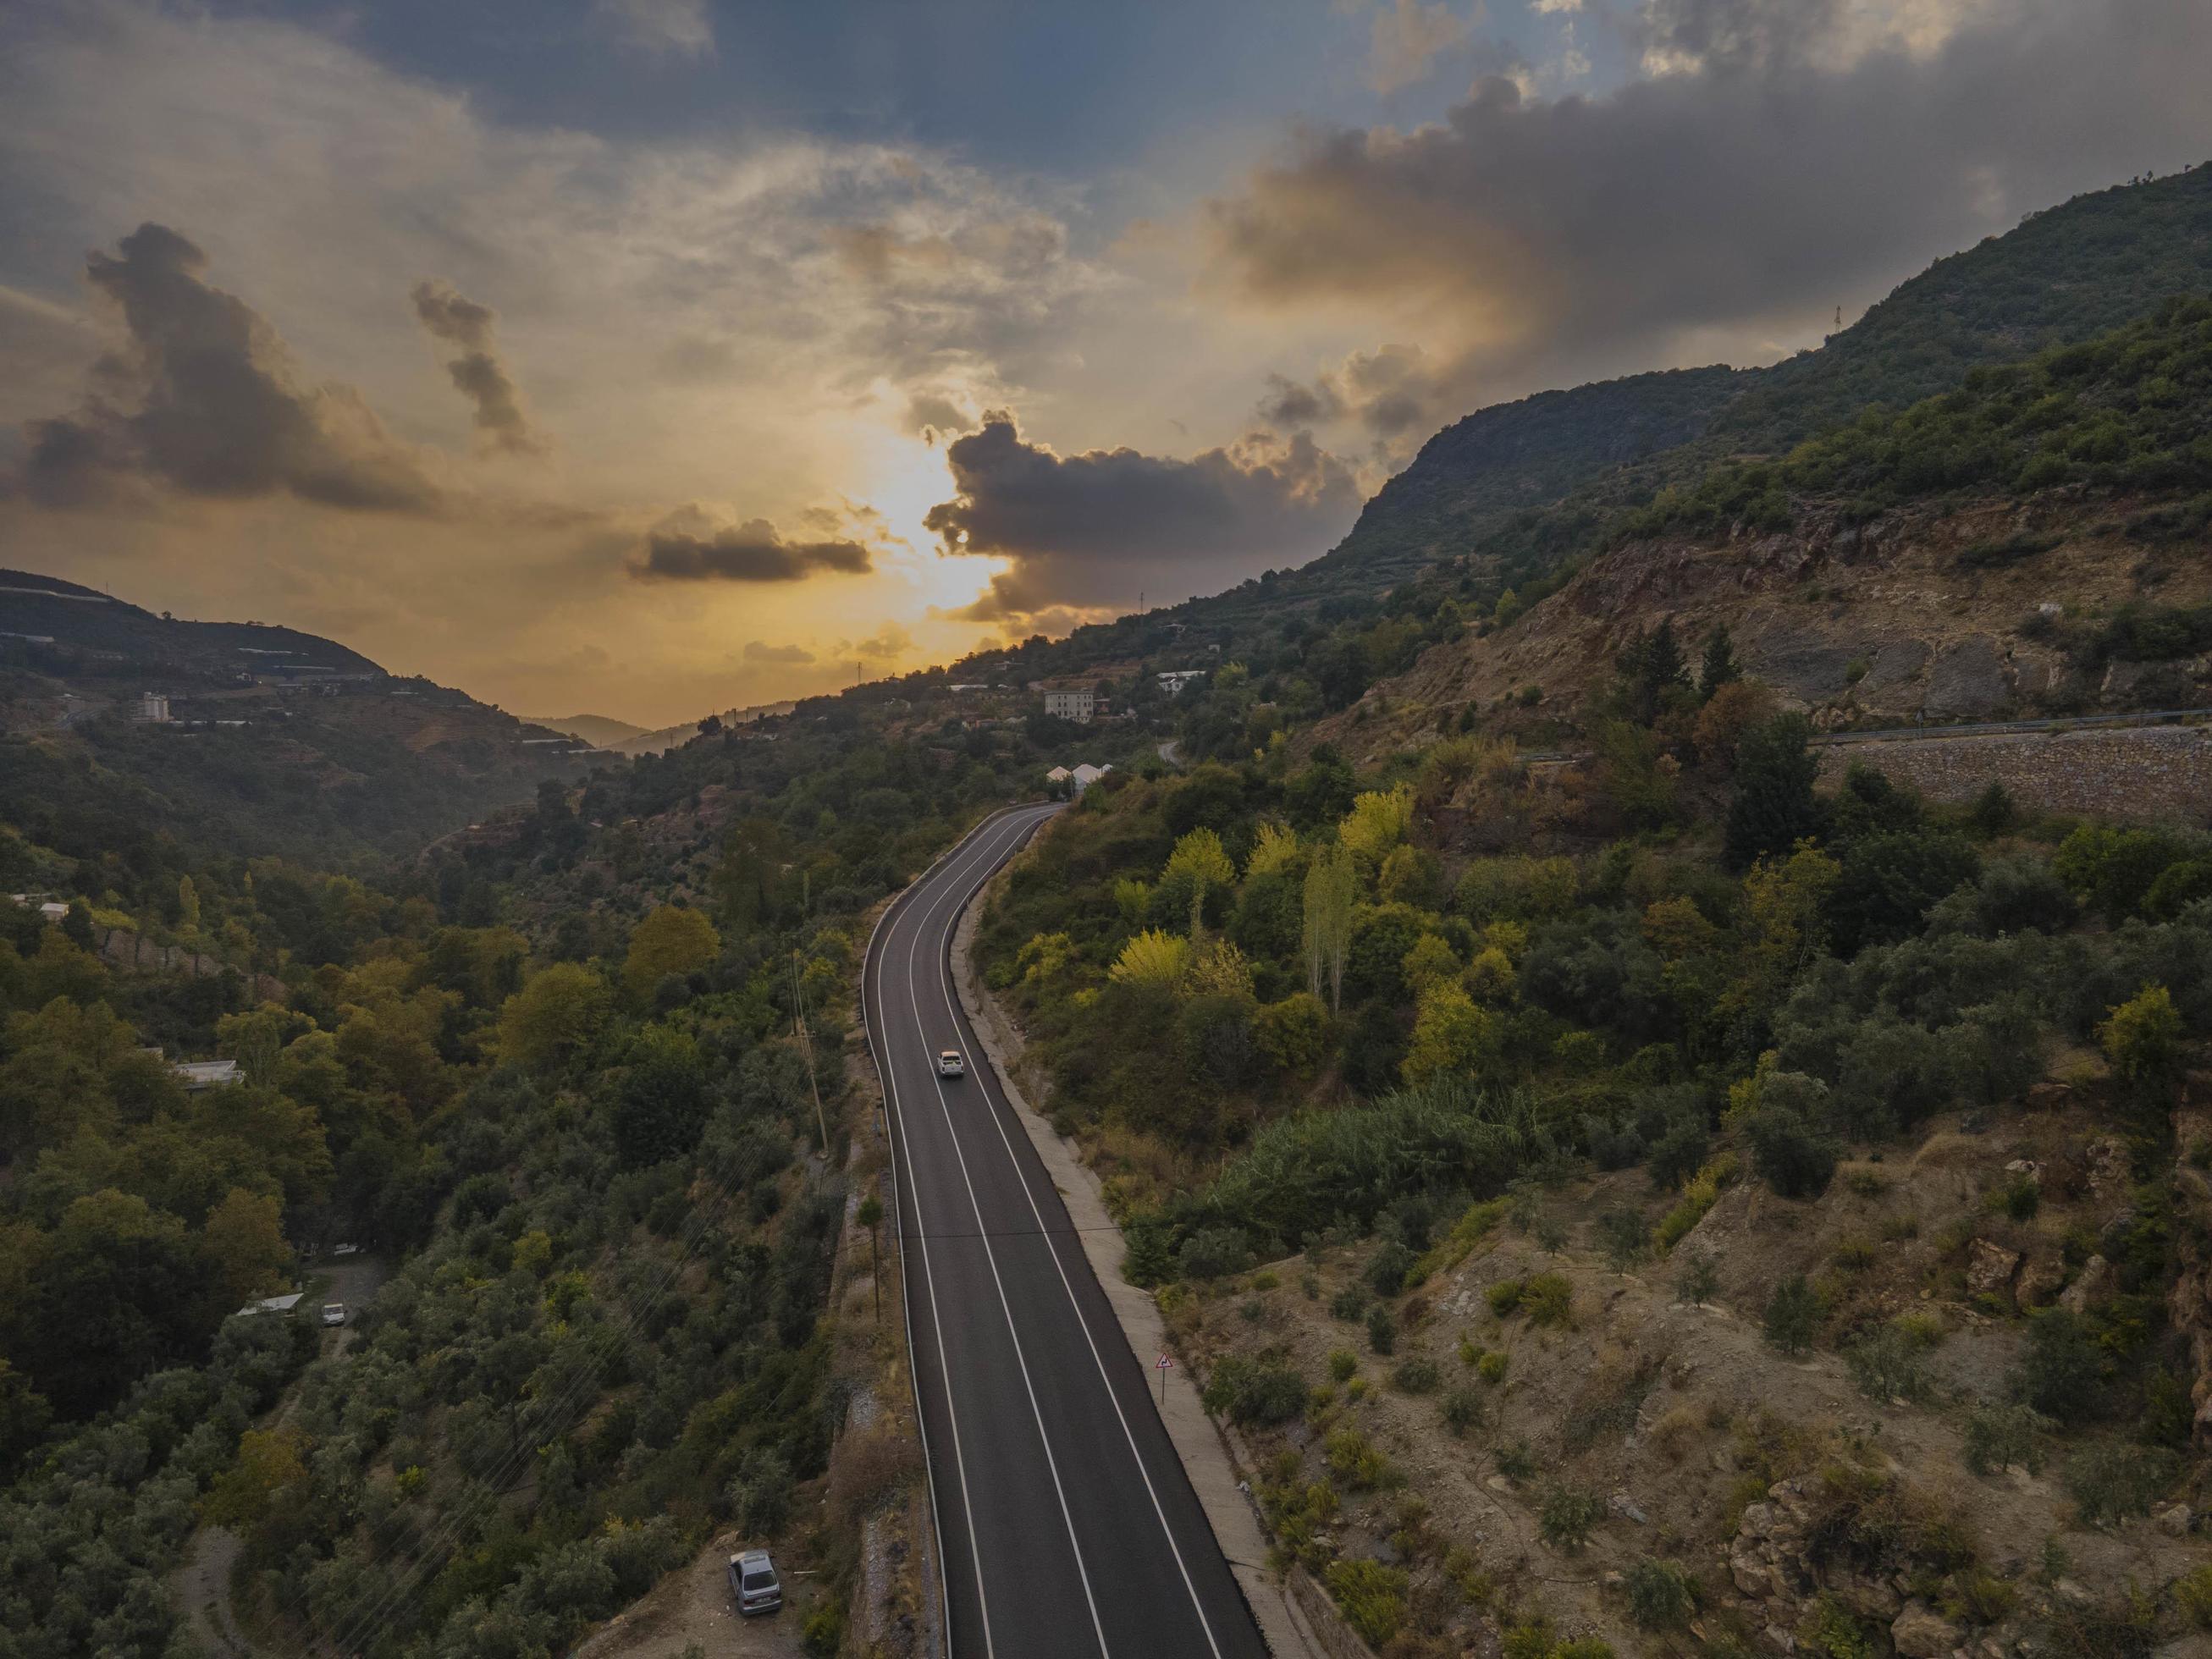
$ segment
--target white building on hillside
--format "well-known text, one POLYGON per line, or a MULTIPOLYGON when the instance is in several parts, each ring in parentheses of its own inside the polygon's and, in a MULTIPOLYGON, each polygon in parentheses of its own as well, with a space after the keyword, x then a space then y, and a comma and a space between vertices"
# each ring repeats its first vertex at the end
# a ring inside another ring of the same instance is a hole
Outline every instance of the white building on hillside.
POLYGON ((1177 696, 1188 684, 1204 678, 1206 670, 1182 670, 1159 672, 1156 678, 1163 690, 1170 696, 1177 696))
POLYGON ((1110 765, 1103 767, 1094 766, 1085 763, 1075 767, 1071 775, 1071 787, 1074 794, 1080 795, 1091 785, 1113 769, 1110 765))
POLYGON ((1089 723, 1093 717, 1095 694, 1091 690, 1048 691, 1043 698, 1046 714, 1079 723, 1089 723))

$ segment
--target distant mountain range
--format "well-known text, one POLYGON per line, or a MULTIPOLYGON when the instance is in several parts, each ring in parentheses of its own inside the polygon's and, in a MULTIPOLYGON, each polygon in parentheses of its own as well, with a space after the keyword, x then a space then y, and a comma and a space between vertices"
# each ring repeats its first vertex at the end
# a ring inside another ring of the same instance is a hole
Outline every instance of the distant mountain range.
MULTIPOLYGON (((566 717, 541 719, 533 723, 576 738, 607 751, 633 757, 646 754, 659 754, 682 745, 699 735, 700 721, 686 722, 650 730, 609 717, 587 714, 566 717)), ((729 708, 714 715, 724 726, 745 725, 763 716, 789 713, 794 705, 790 701, 775 703, 729 708)))

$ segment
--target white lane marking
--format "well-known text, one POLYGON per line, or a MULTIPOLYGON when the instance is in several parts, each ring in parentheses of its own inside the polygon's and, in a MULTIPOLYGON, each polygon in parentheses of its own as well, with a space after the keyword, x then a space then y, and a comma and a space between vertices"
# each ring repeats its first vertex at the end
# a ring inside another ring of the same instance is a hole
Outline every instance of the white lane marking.
MULTIPOLYGON (((1075 1294, 1051 1231, 1048 1227, 999 1111, 988 1113, 1052 1259, 1128 1445, 1212 1653, 1219 1659, 1220 1652, 1190 1572, 1176 1539, 1082 1308, 1075 1294)), ((949 971, 939 975, 947 1009, 968 1071, 977 1077, 989 1105, 988 1065, 978 1066, 962 1033, 963 1021, 953 1002, 949 971)), ((969 901, 983 884, 980 880, 956 909, 945 936, 947 946, 969 901)))
MULTIPOLYGON (((957 1411, 952 1400, 951 1373, 945 1351, 936 1297, 934 1275, 928 1259, 927 1227, 918 1227, 917 1242, 921 1249, 924 1278, 928 1288, 931 1327, 936 1341, 946 1396, 947 1418, 951 1428, 953 1456, 962 1498, 962 1507, 970 1544, 986 1654, 994 1659, 995 1650, 990 1629, 981 1552, 960 1440, 957 1411)), ((890 1118, 908 1171, 907 1186, 918 1224, 921 1220, 921 1195, 914 1179, 910 1150, 907 1146, 902 1116, 899 1112, 895 1071, 888 1062, 890 1033, 885 1030, 885 1054, 878 1057, 878 1071, 891 1106, 890 1118)), ((875 958, 876 1007, 883 1011, 882 979, 887 945, 875 958)), ((948 1651, 951 1647, 951 1606, 947 1583, 945 1611, 948 1651)), ((963 850, 957 848, 946 859, 956 866, 966 860, 963 850)), ((978 832, 969 851, 985 843, 988 824, 978 832)), ((930 907, 919 902, 908 906, 909 912, 919 910, 926 915, 930 907)), ((920 1424, 921 1413, 917 1376, 917 1418, 920 1424)), ((923 879, 930 879, 939 872, 933 869, 923 879)), ((908 1346, 913 1346, 909 1322, 908 1346)), ((926 1428, 923 1432, 927 1461, 926 1428)), ((934 1480, 931 1487, 934 1503, 934 1480)))
MULTIPOLYGON (((937 1075, 927 1038, 923 1039, 924 1055, 970 1201, 1020 1372, 1045 1455, 1102 1656, 1109 1654, 1087 1566, 1073 1523, 1072 1512, 1028 1366, 1017 1326, 975 1190, 953 1121, 941 1079, 937 1075)), ((908 957, 909 999, 918 1038, 925 1032, 918 996, 914 986, 915 956, 927 920, 942 904, 941 897, 925 907, 923 927, 918 927, 908 957)), ((943 977, 941 961, 933 963, 941 985, 943 977)), ((948 886, 948 893, 958 893, 957 887, 948 886)), ((966 893, 959 893, 959 900, 964 904, 966 893)))

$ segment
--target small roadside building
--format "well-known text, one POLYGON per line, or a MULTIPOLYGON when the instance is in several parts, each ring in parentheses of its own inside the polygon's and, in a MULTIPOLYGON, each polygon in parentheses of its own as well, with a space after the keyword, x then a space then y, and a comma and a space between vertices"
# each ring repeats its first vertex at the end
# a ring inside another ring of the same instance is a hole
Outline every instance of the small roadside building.
POLYGON ((290 1313, 303 1298, 304 1291, 295 1291, 285 1295, 250 1301, 235 1312, 233 1317, 247 1317, 272 1313, 290 1313))
POLYGON ((241 1084, 246 1080, 237 1059, 222 1059, 211 1060, 173 1062, 171 1070, 189 1092, 241 1084))

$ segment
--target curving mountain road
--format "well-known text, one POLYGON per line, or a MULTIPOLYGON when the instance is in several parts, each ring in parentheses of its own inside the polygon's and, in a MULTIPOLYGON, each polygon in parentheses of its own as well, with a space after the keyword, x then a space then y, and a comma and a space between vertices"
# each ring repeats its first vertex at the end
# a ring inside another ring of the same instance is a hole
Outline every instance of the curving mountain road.
POLYGON ((895 902, 872 938, 864 977, 865 1012, 890 1118, 908 1324, 944 1572, 949 1652, 959 1659, 1098 1655, 1123 1659, 1255 1659, 1267 1651, 1152 1406, 1147 1385, 1048 1181, 955 997, 948 953, 965 902, 1056 808, 1018 807, 987 821, 895 902), (940 1079, 934 1057, 947 1048, 965 1054, 965 1079, 940 1079))

